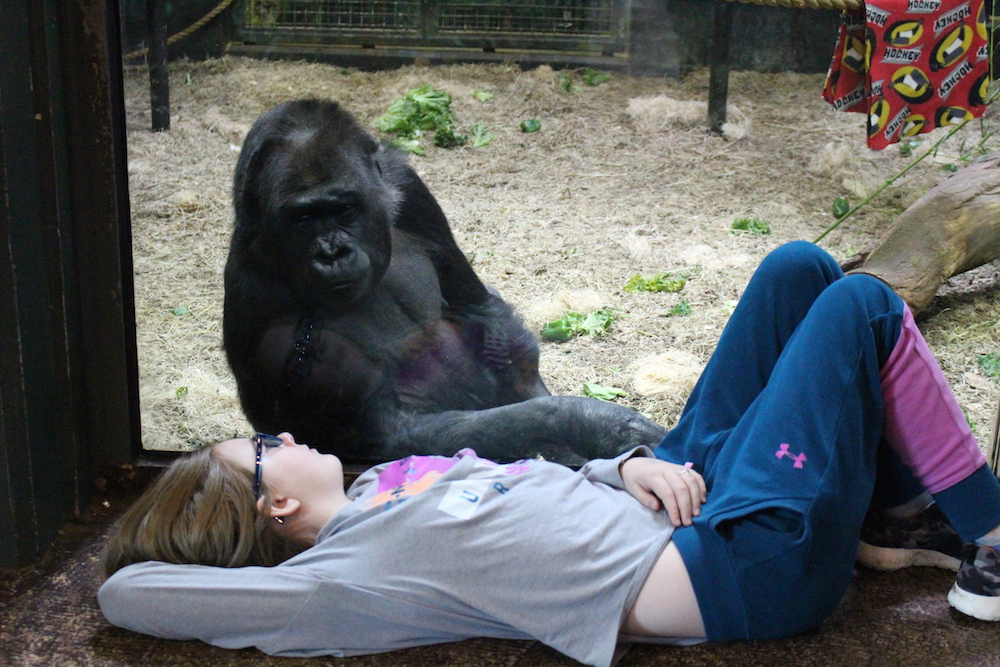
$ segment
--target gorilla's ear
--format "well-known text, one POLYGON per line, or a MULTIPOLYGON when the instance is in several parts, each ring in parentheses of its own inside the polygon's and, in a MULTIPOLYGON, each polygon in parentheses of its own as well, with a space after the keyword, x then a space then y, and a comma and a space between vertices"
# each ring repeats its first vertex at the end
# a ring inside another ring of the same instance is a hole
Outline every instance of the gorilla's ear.
POLYGON ((262 191, 262 185, 272 186, 274 178, 264 173, 273 154, 283 148, 291 131, 300 124, 303 114, 313 105, 308 99, 282 103, 260 116, 253 124, 246 136, 235 167, 233 185, 233 200, 236 216, 237 227, 255 225, 263 220, 264 205, 270 193, 262 191))
POLYGON ((234 175, 233 194, 233 202, 238 225, 246 226, 261 222, 264 217, 263 203, 268 193, 262 190, 261 184, 269 179, 261 179, 269 157, 282 141, 270 134, 261 132, 246 139, 240 153, 234 175))
POLYGON ((384 139, 376 142, 376 147, 372 154, 372 158, 377 166, 377 173, 385 180, 395 185, 400 184, 402 175, 406 170, 407 164, 407 154, 384 139))

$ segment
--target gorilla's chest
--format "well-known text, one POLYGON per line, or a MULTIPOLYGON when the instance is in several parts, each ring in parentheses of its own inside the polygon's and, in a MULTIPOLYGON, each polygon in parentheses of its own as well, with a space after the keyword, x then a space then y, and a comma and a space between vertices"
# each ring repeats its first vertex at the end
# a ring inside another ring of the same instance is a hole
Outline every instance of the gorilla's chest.
POLYGON ((382 357, 405 345, 409 338, 426 338, 426 330, 442 319, 445 306, 442 299, 439 282, 433 266, 425 255, 412 252, 395 252, 385 275, 362 300, 346 312, 324 315, 325 325, 359 348, 382 357))
POLYGON ((326 324, 341 341, 340 349, 345 361, 362 356, 382 371, 383 381, 390 383, 401 397, 424 395, 428 391, 439 395, 446 390, 451 394, 458 385, 481 382, 482 366, 483 331, 471 322, 450 317, 439 301, 436 308, 414 310, 411 302, 406 309, 385 308, 358 318, 344 318, 326 324))

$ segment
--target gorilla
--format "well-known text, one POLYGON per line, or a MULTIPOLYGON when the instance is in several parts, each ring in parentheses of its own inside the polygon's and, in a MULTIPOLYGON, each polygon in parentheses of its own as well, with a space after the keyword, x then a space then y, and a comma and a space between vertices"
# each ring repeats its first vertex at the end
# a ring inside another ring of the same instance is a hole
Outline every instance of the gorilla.
POLYGON ((594 399, 550 395, 538 373, 538 342, 499 295, 482 283, 454 240, 445 215, 402 152, 376 141, 351 115, 334 102, 311 99, 286 102, 259 117, 247 135, 234 175, 235 221, 225 273, 223 340, 228 362, 236 378, 242 408, 255 429, 265 432, 291 431, 300 441, 351 462, 387 461, 413 454, 451 454, 466 446, 493 460, 506 461, 537 456, 570 464, 615 455, 636 445, 657 443, 666 431, 634 410, 594 399))

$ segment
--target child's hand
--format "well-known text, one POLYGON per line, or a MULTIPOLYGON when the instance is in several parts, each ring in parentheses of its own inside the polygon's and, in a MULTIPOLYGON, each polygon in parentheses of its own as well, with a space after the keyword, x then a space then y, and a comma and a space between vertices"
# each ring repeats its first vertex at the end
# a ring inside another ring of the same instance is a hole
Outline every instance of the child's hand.
POLYGON ((653 458, 643 457, 632 457, 621 464, 620 471, 626 489, 645 506, 654 510, 662 508, 666 510, 674 526, 691 525, 692 517, 700 515, 700 505, 706 501, 706 485, 701 475, 689 467, 653 458))

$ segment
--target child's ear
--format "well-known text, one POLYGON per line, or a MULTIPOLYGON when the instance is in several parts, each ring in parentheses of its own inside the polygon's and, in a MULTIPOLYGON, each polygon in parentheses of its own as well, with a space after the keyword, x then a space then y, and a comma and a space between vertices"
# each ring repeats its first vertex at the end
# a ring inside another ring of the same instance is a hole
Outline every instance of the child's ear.
POLYGON ((265 498, 259 499, 257 503, 258 511, 270 517, 284 517, 295 513, 300 509, 301 504, 296 498, 277 497, 273 497, 271 506, 269 508, 265 506, 265 498))

